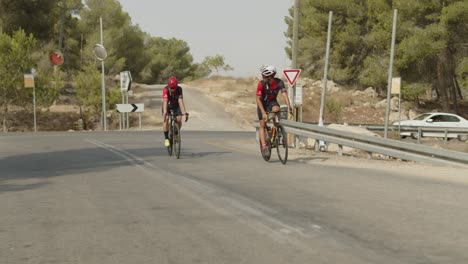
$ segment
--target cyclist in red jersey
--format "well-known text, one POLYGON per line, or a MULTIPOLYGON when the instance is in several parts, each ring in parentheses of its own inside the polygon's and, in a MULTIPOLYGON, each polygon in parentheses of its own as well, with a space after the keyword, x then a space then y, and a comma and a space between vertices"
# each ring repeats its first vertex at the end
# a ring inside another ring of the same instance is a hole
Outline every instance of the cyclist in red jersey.
POLYGON ((261 69, 262 79, 258 84, 256 93, 257 111, 260 127, 259 131, 259 135, 262 147, 262 151, 263 155, 269 155, 269 150, 266 144, 266 138, 265 140, 266 133, 265 131, 267 116, 266 112, 277 112, 280 110, 280 106, 277 101, 277 96, 280 91, 285 101, 290 113, 292 110, 290 103, 284 83, 281 79, 275 77, 276 73, 276 68, 273 66, 266 66, 261 69))
POLYGON ((168 80, 168 86, 164 87, 162 97, 163 97, 162 112, 165 121, 163 124, 163 129, 165 140, 165 145, 166 147, 170 146, 170 142, 168 136, 169 130, 169 126, 170 118, 168 118, 168 114, 171 109, 175 113, 180 115, 176 119, 180 129, 182 126, 182 115, 189 115, 186 111, 185 105, 183 99, 183 93, 182 88, 178 84, 178 80, 174 77, 170 77, 168 80))

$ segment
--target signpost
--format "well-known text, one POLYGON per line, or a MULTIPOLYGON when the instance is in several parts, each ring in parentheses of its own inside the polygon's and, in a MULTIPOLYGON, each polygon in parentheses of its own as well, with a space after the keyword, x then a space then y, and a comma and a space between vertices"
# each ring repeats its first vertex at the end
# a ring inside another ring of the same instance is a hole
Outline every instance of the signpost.
MULTIPOLYGON (((138 104, 117 104, 117 111, 120 113, 128 114, 129 113, 139 113, 139 126, 140 130, 142 128, 141 119, 141 113, 144 112, 144 104, 140 103, 138 104)), ((128 123, 128 118, 127 121, 128 123)))
POLYGON ((388 127, 389 123, 390 105, 391 90, 393 69, 393 65, 395 48, 396 30, 398 11, 397 9, 394 9, 393 24, 392 37, 391 48, 390 57, 390 61, 388 73, 388 77, 387 96, 387 103, 385 121, 384 138, 388 138, 388 127))
POLYGON ((297 79, 301 72, 301 69, 288 69, 283 71, 284 76, 286 77, 290 85, 293 86, 295 83, 297 79))
POLYGON ((35 93, 35 89, 34 74, 35 70, 33 68, 32 73, 33 74, 24 74, 24 87, 27 88, 32 88, 33 90, 33 103, 34 121, 34 132, 37 132, 36 112, 36 104, 35 93))
POLYGON ((121 113, 125 113, 138 112, 136 113, 144 112, 144 104, 140 103, 138 104, 117 104, 117 111, 121 113))
POLYGON ((394 77, 396 78, 392 78, 391 93, 394 94, 398 94, 399 96, 398 110, 399 112, 398 122, 399 128, 399 136, 401 132, 401 124, 400 126, 401 118, 401 77, 394 77))
POLYGON ((102 118, 103 130, 107 132, 107 124, 106 107, 106 103, 105 82, 105 68, 104 61, 107 57, 107 51, 103 43, 103 21, 101 16, 100 18, 100 27, 101 43, 99 44, 95 44, 94 47, 94 53, 97 58, 97 59, 101 61, 101 67, 102 75, 101 73, 102 91, 102 118))
POLYGON ((51 62, 54 66, 58 66, 64 63, 64 60, 63 55, 60 51, 56 50, 49 52, 49 58, 51 62))
MULTIPOLYGON (((128 98, 129 92, 131 88, 132 78, 130 71, 124 71, 120 73, 120 88, 122 96, 122 103, 124 104, 128 104, 128 98)), ((125 114, 121 115, 120 122, 120 126, 122 130, 122 123, 124 128, 129 128, 129 117, 128 113, 123 113, 125 114)))
MULTIPOLYGON (((322 89, 321 102, 319 118, 319 126, 323 127, 324 123, 324 110, 326 102, 326 96, 327 86, 328 74, 330 58, 331 35, 333 13, 334 12, 330 11, 329 14, 326 49, 325 59, 324 74, 322 82, 322 89)), ((325 151, 327 150, 327 146, 324 141, 320 140, 321 141, 316 142, 316 151, 320 150, 321 151, 325 151)))
MULTIPOLYGON (((285 76, 289 83, 292 89, 287 89, 293 93, 288 94, 290 99, 290 103, 291 103, 295 110, 296 115, 295 120, 296 121, 302 122, 302 86, 298 86, 295 85, 297 79, 301 72, 301 69, 288 69, 283 71, 284 76, 285 76), (298 99, 300 99, 300 103, 298 103, 298 99), (297 112, 298 114, 299 112, 299 120, 298 117, 297 112), (297 90, 300 87, 300 91, 297 90)), ((295 144, 296 148, 300 147, 299 146, 299 141, 298 137, 293 137, 291 140, 296 143, 295 144)))
MULTIPOLYGON (((303 86, 301 85, 296 85, 296 94, 294 102, 296 106, 297 105, 301 107, 302 107, 303 101, 303 95, 302 97, 303 88, 302 90, 303 86)), ((302 120, 301 121, 302 123, 302 120)))
POLYGON ((123 92, 127 92, 131 89, 132 77, 130 71, 124 71, 120 73, 120 77, 121 91, 123 92))

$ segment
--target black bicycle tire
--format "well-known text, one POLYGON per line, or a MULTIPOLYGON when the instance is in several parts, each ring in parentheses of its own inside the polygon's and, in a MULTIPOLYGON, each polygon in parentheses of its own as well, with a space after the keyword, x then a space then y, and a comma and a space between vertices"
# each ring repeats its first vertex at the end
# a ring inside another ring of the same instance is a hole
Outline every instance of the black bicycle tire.
POLYGON ((180 157, 181 139, 180 129, 178 124, 176 122, 173 127, 173 143, 175 155, 178 160, 180 157))
POLYGON ((276 139, 275 137, 277 151, 278 157, 283 165, 287 163, 288 153, 288 143, 287 134, 284 130, 282 126, 278 124, 277 126, 276 135, 276 139), (281 149, 284 149, 284 155, 281 154, 281 149))

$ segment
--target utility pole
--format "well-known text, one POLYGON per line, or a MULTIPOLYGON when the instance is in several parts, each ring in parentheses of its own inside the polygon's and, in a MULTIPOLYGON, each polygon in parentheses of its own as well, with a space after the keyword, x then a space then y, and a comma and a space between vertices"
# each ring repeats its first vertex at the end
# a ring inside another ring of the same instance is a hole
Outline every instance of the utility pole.
POLYGON ((64 0, 61 3, 61 15, 60 24, 59 41, 59 49, 62 53, 63 52, 63 48, 64 32, 64 27, 66 16, 66 1, 64 0))
MULTIPOLYGON (((294 4, 293 31, 292 55, 292 69, 297 69, 297 65, 298 45, 298 40, 299 18, 299 0, 295 0, 294 4)), ((296 89, 295 83, 292 87, 292 94, 291 106, 294 107, 296 113, 295 120, 293 121, 297 121, 297 112, 298 112, 295 105, 296 89)), ((292 142, 298 146, 298 144, 297 140, 295 136, 292 136, 292 142)), ((289 91, 288 94, 291 94, 289 91)))
MULTIPOLYGON (((102 75, 102 116, 103 130, 106 131, 107 131, 107 125, 106 106, 106 102, 105 83, 105 69, 104 60, 101 61, 102 75)), ((103 39, 103 21, 101 16, 100 18, 100 27, 101 41, 101 45, 104 46, 103 39)))
POLYGON ((297 68, 297 63, 298 43, 298 37, 299 17, 299 0, 295 0, 294 8, 293 27, 293 37, 292 56, 292 68, 295 69, 297 68))
POLYGON ((391 85, 393 73, 393 69, 394 53, 395 47, 396 29, 398 10, 394 8, 393 26, 391 47, 390 62, 388 74, 387 98, 386 114, 385 119, 384 138, 388 138, 388 134, 389 118, 390 111, 391 89, 391 85))

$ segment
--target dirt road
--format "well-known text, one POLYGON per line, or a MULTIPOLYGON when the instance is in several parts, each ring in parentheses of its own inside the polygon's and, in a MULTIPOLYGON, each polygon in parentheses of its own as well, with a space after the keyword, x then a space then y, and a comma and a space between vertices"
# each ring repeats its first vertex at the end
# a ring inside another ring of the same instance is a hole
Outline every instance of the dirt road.
MULTIPOLYGON (((196 90, 184 86, 183 91, 185 104, 190 115, 189 122, 183 124, 183 129, 195 131, 244 131, 249 130, 254 131, 254 127, 242 127, 233 121, 232 115, 226 112, 224 106, 220 103, 210 99, 205 95, 196 90)), ((163 85, 141 85, 136 90, 132 99, 136 102, 145 104, 145 112, 143 115, 143 127, 145 130, 152 129, 160 129, 162 121, 161 110, 162 101, 161 97, 163 85)))

